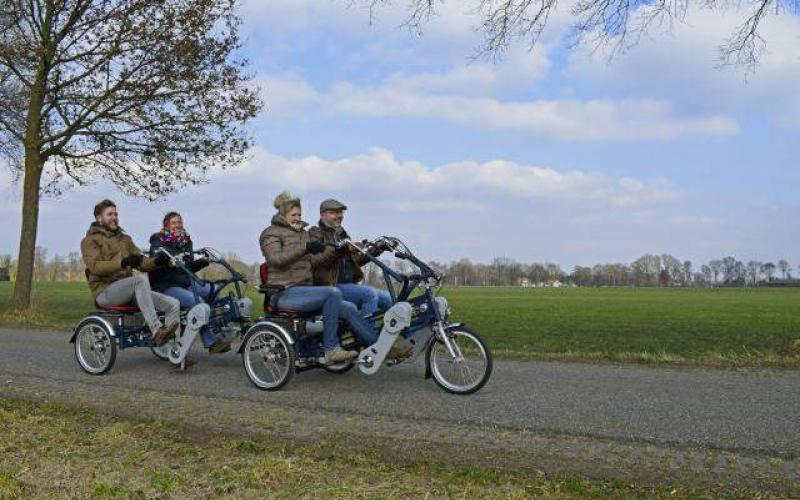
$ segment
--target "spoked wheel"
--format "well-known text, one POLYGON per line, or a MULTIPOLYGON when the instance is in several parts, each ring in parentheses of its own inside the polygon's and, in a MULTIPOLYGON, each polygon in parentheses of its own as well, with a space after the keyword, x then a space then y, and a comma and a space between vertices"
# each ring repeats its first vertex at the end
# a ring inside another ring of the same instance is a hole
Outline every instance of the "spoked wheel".
POLYGON ((117 349, 116 340, 103 322, 93 319, 88 319, 79 325, 75 339, 75 353, 77 361, 83 370, 92 375, 101 375, 111 369, 115 361, 117 349))
POLYGON ((434 381, 445 391, 456 394, 471 394, 482 388, 491 376, 493 366, 491 353, 485 341, 477 334, 463 327, 459 327, 447 330, 448 339, 453 347, 453 354, 439 337, 435 338, 427 351, 426 362, 434 381))
POLYGON ((294 374, 295 366, 295 359, 294 346, 289 343, 283 334, 273 328, 261 327, 248 334, 244 341, 242 351, 244 368, 251 382, 261 390, 277 390, 290 381, 294 374))

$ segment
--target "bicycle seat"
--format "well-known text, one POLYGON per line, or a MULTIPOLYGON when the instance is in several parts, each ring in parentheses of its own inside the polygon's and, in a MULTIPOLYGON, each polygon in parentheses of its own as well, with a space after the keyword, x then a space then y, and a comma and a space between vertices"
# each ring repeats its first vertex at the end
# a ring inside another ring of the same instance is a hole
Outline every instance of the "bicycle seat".
POLYGON ((319 315, 319 311, 313 311, 307 312, 284 308, 280 308, 272 305, 269 305, 264 308, 264 311, 267 315, 284 317, 289 318, 310 318, 319 315))
POLYGON ((135 313, 140 312, 138 306, 134 305, 117 305, 101 306, 97 305, 98 309, 102 311, 114 312, 125 313, 135 313))

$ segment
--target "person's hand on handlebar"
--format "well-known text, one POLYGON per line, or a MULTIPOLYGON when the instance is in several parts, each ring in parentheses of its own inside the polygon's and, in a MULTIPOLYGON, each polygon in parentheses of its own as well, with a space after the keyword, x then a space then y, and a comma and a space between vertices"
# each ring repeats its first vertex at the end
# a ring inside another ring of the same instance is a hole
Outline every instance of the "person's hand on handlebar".
POLYGON ((158 252, 154 258, 154 261, 157 267, 164 267, 168 266, 171 262, 170 256, 163 252, 158 252))
POLYGON ((138 268, 142 264, 144 257, 142 254, 131 254, 121 259, 121 268, 138 268))
POLYGON ((335 244, 335 252, 340 255, 342 255, 348 252, 349 248, 349 243, 346 241, 342 241, 335 244))
POLYGON ((317 240, 313 240, 306 243, 306 251, 311 254, 317 254, 323 252, 325 249, 325 244, 317 240))

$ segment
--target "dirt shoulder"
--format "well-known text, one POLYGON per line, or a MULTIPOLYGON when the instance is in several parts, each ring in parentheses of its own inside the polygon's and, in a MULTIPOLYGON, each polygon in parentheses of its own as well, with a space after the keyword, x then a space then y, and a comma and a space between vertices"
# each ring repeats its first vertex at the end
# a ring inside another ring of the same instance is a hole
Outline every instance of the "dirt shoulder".
POLYGON ((422 464, 444 464, 450 467, 469 466, 523 475, 528 478, 580 478, 657 488, 667 485, 679 485, 679 491, 703 491, 729 495, 757 491, 790 496, 800 494, 800 464, 795 460, 757 454, 684 447, 667 447, 648 443, 607 440, 559 434, 551 435, 467 424, 452 425, 440 420, 436 421, 375 417, 263 404, 251 401, 186 395, 158 391, 102 386, 79 382, 61 386, 53 380, 33 376, 3 375, 0 379, 0 399, 54 404, 68 408, 95 411, 105 415, 142 422, 158 421, 204 440, 211 436, 245 437, 251 439, 267 439, 275 445, 287 449, 312 446, 324 457, 335 458, 365 453, 377 460, 397 466, 418 466, 422 464))

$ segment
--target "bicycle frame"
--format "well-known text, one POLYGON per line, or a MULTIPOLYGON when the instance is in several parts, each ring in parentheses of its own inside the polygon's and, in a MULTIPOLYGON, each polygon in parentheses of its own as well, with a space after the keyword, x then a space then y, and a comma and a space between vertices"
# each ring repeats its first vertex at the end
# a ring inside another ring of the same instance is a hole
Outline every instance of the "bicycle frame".
POLYGON ((209 258, 209 261, 223 266, 228 272, 230 276, 226 279, 211 281, 205 280, 197 276, 185 263, 182 257, 189 252, 172 255, 165 248, 160 248, 156 251, 163 253, 169 257, 172 264, 188 276, 193 285, 198 285, 202 286, 207 284, 211 286, 211 294, 206 300, 199 296, 195 286, 190 287, 196 303, 207 302, 212 308, 212 313, 208 326, 212 328, 225 325, 242 316, 236 299, 241 299, 244 297, 240 283, 247 283, 247 279, 231 267, 229 263, 215 251, 211 249, 203 249, 191 252, 192 255, 203 255, 209 258), (235 287, 236 300, 233 296, 219 297, 221 291, 231 284, 235 287), (224 312, 221 317, 215 313, 218 306, 223 306, 224 312))
POLYGON ((425 263, 416 257, 400 239, 389 237, 382 237, 378 238, 392 243, 395 257, 407 261, 416 266, 420 273, 410 276, 394 270, 369 252, 348 241, 352 246, 356 248, 371 262, 380 268, 388 290, 394 303, 405 301, 409 302, 415 310, 419 310, 423 302, 427 305, 424 312, 412 321, 408 332, 412 334, 426 327, 432 327, 437 335, 446 346, 451 356, 456 359, 461 359, 462 355, 457 345, 450 341, 445 328, 445 312, 439 310, 433 290, 437 287, 443 277, 425 263), (423 283, 424 292, 421 296, 409 299, 411 293, 423 283), (396 292, 392 284, 391 278, 402 284, 400 292, 396 292))

